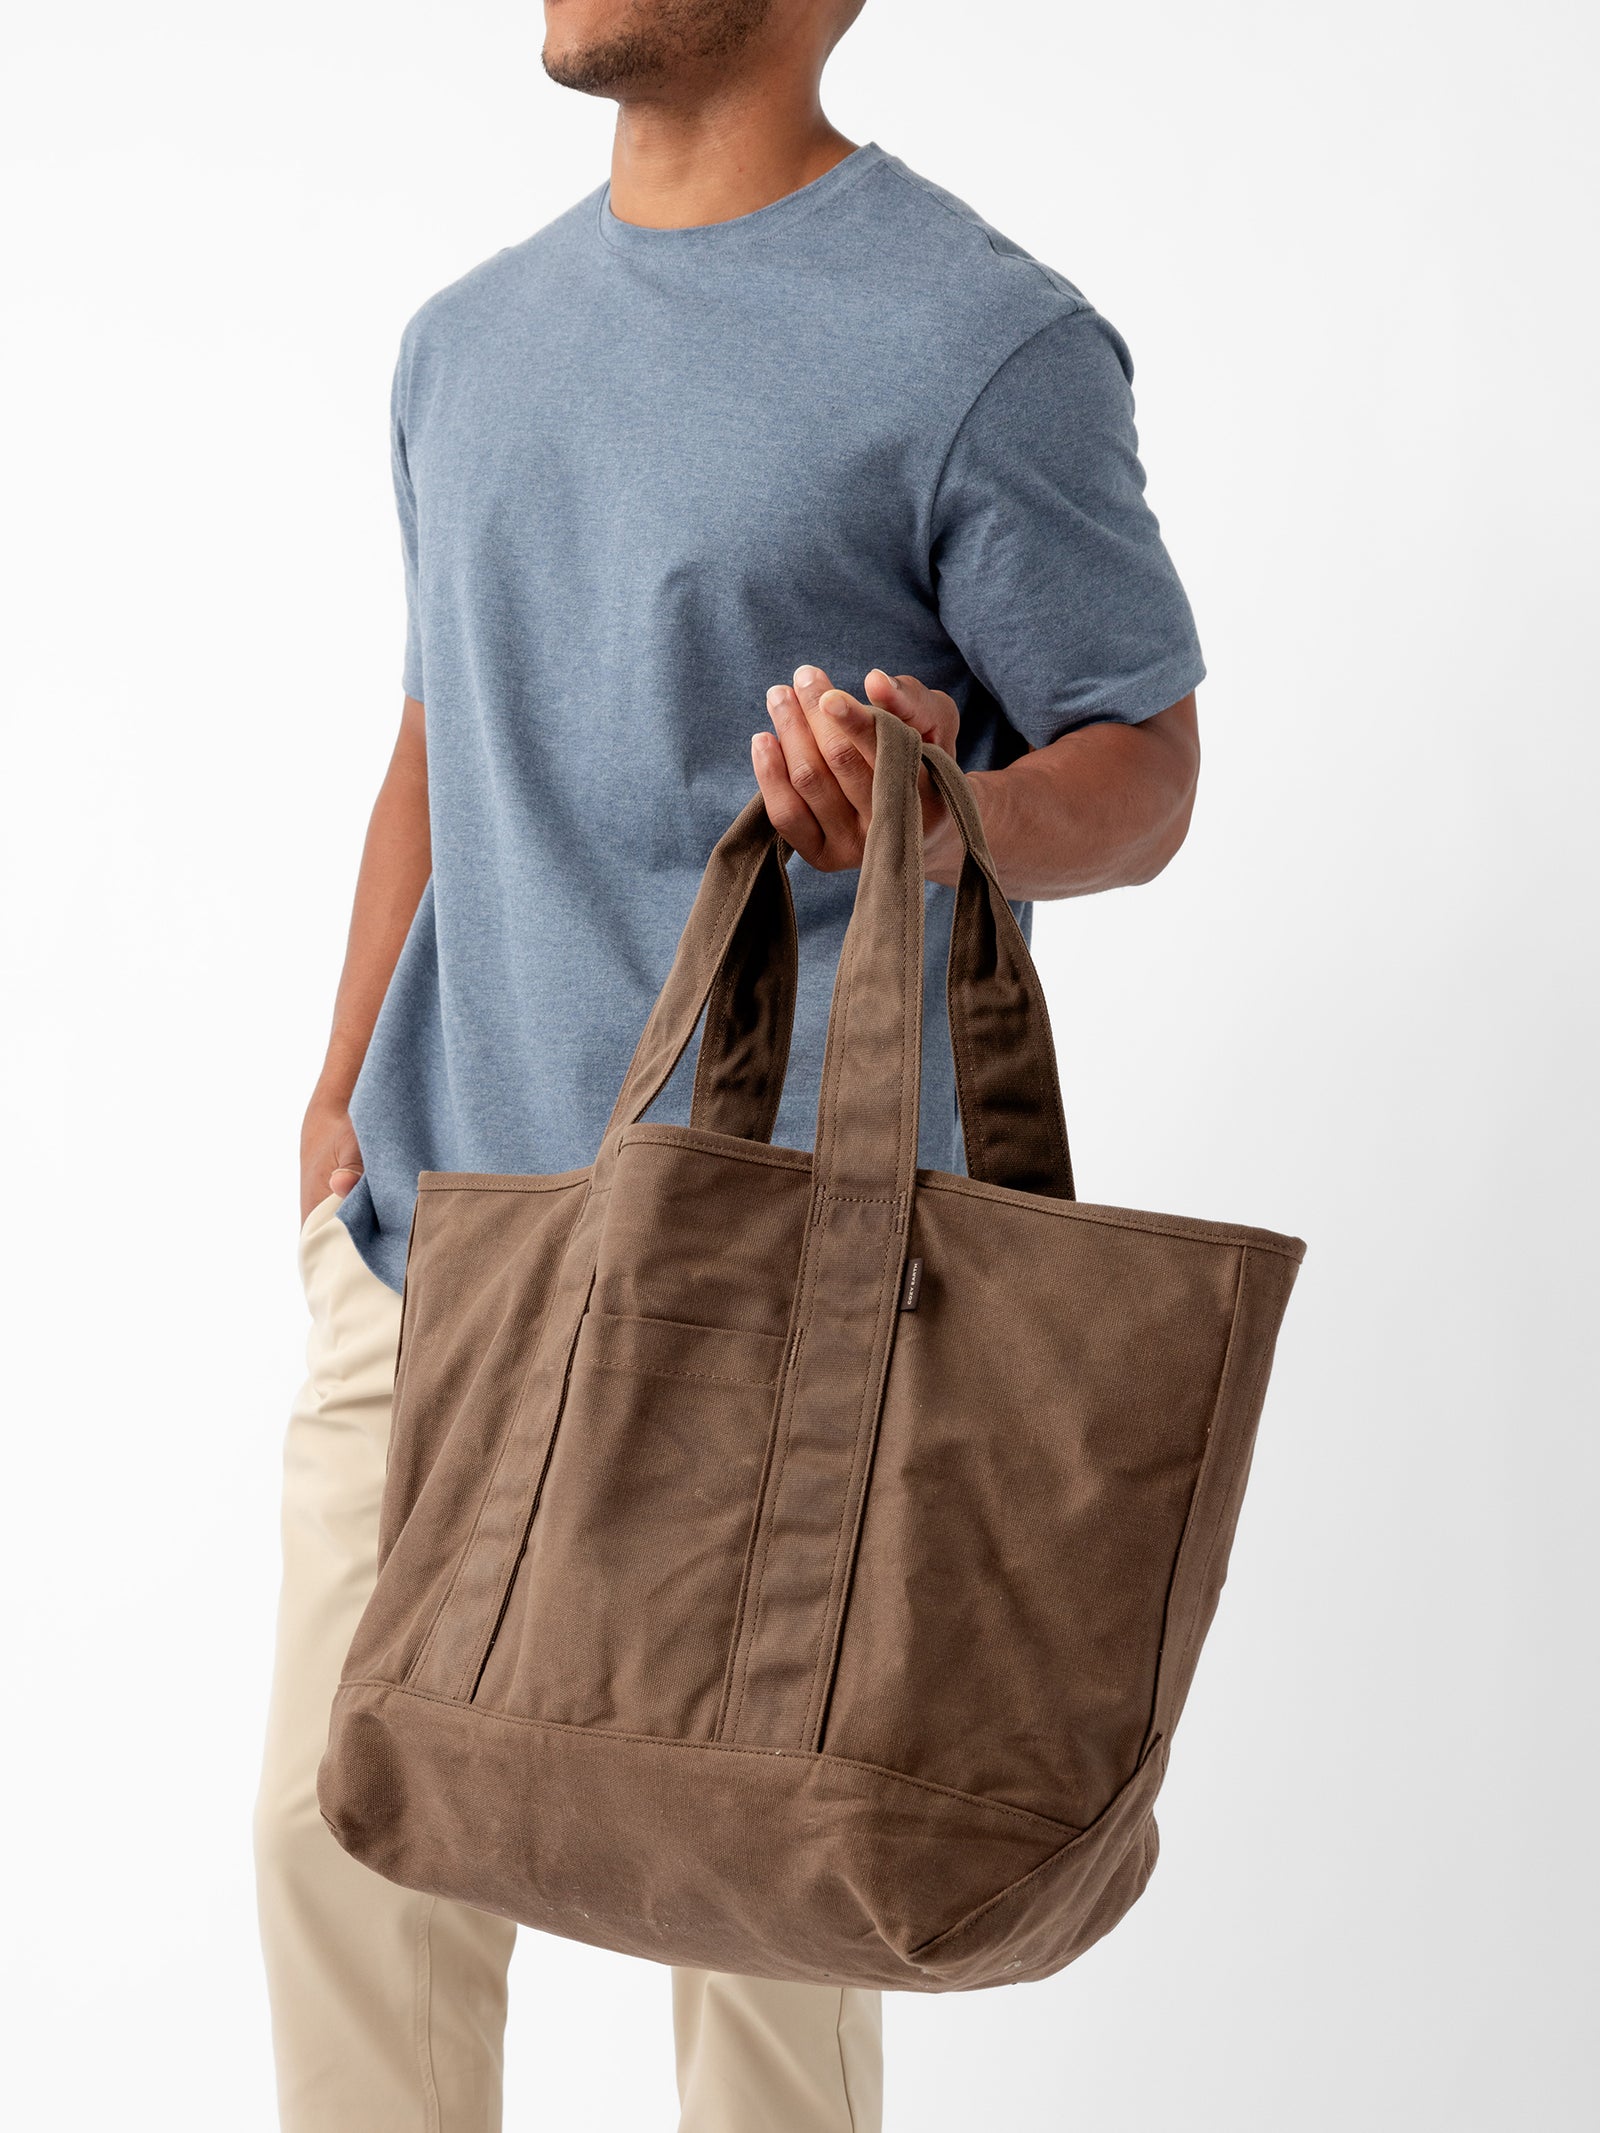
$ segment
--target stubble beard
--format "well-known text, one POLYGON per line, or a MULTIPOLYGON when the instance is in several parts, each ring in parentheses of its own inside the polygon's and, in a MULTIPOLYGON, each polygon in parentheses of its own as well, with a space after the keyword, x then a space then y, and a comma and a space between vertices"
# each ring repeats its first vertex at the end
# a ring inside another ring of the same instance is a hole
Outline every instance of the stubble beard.
POLYGON ((551 52, 548 41, 541 59, 546 72, 558 85, 593 95, 612 96, 665 80, 684 66, 735 56, 749 42, 771 14, 772 0, 633 0, 632 12, 624 27, 610 38, 583 49, 551 52))

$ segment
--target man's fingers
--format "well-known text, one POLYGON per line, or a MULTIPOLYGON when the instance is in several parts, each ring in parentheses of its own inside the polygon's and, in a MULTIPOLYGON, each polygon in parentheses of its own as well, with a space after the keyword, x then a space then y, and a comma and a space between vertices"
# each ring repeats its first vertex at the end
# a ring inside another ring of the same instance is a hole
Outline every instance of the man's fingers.
POLYGON ((874 668, 866 675, 864 685, 866 695, 873 704, 913 723, 918 723, 911 714, 921 707, 916 701, 921 687, 912 677, 891 676, 881 669, 874 668))
POLYGON ((346 1165, 334 1169, 328 1178, 328 1189, 330 1193, 343 1197, 349 1193, 359 1181, 363 1173, 360 1169, 346 1165))
POLYGON ((840 787, 826 761, 821 743, 795 689, 779 686, 768 691, 768 708, 784 758, 788 781, 817 822, 825 838, 846 847, 858 834, 854 807, 840 787))
POLYGON ((796 670, 793 678, 794 692, 808 717, 816 711, 821 698, 832 686, 829 676, 820 668, 808 665, 803 665, 796 670))
POLYGON ((869 700, 878 707, 889 711, 911 725, 922 737, 949 747, 944 731, 949 724, 947 713, 955 710, 953 700, 939 692, 932 691, 911 675, 892 676, 880 669, 873 669, 865 678, 865 691, 869 700))
POLYGON ((824 760, 861 821, 870 818, 876 734, 871 712, 841 690, 829 690, 820 698, 814 724, 820 736, 824 760))
POLYGON ((784 751, 774 734, 758 733, 752 737, 752 763, 770 821, 787 843, 809 864, 820 865, 826 840, 816 818, 795 791, 788 770, 784 751))
POLYGON ((874 753, 871 713, 843 692, 834 690, 826 673, 818 667, 804 666, 796 670, 794 693, 808 721, 823 759, 856 814, 863 822, 870 814, 871 769, 874 753))

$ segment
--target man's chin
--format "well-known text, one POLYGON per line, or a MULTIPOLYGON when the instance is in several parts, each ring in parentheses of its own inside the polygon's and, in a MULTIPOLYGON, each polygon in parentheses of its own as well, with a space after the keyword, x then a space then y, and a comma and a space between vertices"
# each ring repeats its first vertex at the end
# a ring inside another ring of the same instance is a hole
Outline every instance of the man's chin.
POLYGON ((635 40, 619 40, 604 45, 578 46, 548 37, 540 57, 545 73, 556 85, 586 94, 612 98, 639 87, 652 71, 648 55, 635 40))
POLYGON ((770 17, 772 0, 653 0, 651 7, 630 9, 612 35, 585 43, 549 30, 541 57, 546 74, 558 85, 596 96, 617 97, 644 92, 722 68, 750 43, 770 17))

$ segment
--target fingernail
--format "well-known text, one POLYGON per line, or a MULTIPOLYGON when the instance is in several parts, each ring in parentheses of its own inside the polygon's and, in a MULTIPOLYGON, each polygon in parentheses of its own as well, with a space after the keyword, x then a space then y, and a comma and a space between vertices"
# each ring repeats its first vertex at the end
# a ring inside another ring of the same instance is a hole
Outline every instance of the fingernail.
POLYGON ((826 693, 820 701, 820 708, 836 719, 844 717, 848 709, 848 699, 843 692, 834 690, 826 693))
POLYGON ((769 710, 775 710, 781 707, 786 691, 781 685, 775 685, 767 691, 766 701, 769 710))
POLYGON ((819 677, 819 670, 807 665, 797 669, 794 676, 794 682, 797 687, 806 687, 812 685, 819 677))

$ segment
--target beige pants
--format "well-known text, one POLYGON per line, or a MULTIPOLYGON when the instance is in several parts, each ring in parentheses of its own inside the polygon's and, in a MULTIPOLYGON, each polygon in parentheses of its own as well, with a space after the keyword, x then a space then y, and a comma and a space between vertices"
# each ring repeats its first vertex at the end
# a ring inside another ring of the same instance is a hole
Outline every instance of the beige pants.
MULTIPOLYGON (((399 1321, 399 1298, 364 1267, 329 1199, 313 1211, 301 1235, 301 1263, 311 1315, 307 1380, 292 1410, 285 1449, 282 1582, 276 1664, 256 1828, 260 1917, 272 2008, 282 2124, 287 2133, 495 2133, 501 2124, 502 2041, 513 1924, 455 1903, 414 1894, 379 1877, 342 1852, 319 1817, 314 1784, 341 1662, 372 1584, 399 1321)), ((881 2004, 876 1991, 772 1983, 676 1969, 673 1992, 682 2133, 878 2133, 881 2121, 881 2004)))

